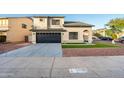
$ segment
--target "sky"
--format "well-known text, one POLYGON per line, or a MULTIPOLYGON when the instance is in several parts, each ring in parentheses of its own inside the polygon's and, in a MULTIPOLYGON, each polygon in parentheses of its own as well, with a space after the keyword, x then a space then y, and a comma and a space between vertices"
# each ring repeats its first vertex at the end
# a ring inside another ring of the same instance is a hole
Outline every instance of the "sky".
POLYGON ((110 22, 108 21, 114 18, 124 18, 124 14, 0 14, 0 17, 16 17, 31 16, 65 16, 65 21, 80 21, 91 24, 95 25, 94 29, 98 29, 106 27, 104 25, 108 22, 110 22))

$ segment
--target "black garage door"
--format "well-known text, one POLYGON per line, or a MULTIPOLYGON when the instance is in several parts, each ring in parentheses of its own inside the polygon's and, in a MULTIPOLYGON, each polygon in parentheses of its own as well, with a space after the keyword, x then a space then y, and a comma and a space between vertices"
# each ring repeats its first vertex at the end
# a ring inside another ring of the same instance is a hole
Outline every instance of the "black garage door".
POLYGON ((36 42, 39 43, 61 43, 61 33, 37 33, 36 36, 36 42))
POLYGON ((6 42, 6 36, 0 36, 0 44, 2 42, 6 42))

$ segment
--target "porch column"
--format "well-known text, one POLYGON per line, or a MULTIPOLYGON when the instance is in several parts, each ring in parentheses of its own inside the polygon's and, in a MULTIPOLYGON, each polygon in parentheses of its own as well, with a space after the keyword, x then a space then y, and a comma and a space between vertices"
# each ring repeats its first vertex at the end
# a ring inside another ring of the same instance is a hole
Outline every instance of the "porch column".
POLYGON ((83 35, 83 31, 79 31, 78 34, 78 40, 82 42, 83 44, 84 40, 83 35))
POLYGON ((32 43, 35 44, 36 44, 36 32, 32 32, 32 43))
POLYGON ((88 43, 92 43, 93 39, 92 41, 92 31, 89 31, 88 42, 88 43))

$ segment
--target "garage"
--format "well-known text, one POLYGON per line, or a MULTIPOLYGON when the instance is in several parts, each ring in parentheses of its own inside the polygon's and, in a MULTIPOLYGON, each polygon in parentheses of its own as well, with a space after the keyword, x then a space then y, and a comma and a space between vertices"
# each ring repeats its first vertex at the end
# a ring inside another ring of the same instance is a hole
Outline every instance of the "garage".
POLYGON ((6 36, 0 36, 0 44, 2 42, 6 42, 6 36))
POLYGON ((36 42, 39 43, 61 43, 61 33, 36 33, 36 42))

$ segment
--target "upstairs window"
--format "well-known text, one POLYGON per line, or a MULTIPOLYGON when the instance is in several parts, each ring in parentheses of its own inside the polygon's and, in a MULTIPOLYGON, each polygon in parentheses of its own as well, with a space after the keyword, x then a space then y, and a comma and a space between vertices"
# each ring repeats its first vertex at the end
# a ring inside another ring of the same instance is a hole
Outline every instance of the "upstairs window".
POLYGON ((27 25, 26 24, 22 24, 22 28, 26 29, 27 27, 27 25))
POLYGON ((1 26, 5 26, 8 25, 8 20, 0 20, 0 24, 1 26))
POLYGON ((60 20, 52 20, 52 25, 60 25, 60 20))
POLYGON ((43 21, 42 17, 41 19, 40 17, 40 21, 43 21))

